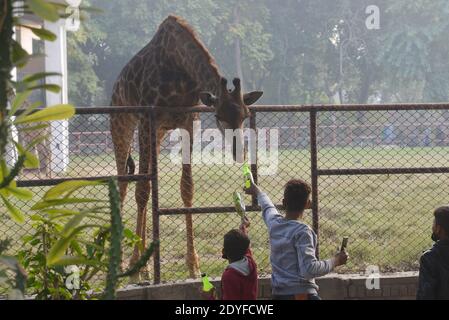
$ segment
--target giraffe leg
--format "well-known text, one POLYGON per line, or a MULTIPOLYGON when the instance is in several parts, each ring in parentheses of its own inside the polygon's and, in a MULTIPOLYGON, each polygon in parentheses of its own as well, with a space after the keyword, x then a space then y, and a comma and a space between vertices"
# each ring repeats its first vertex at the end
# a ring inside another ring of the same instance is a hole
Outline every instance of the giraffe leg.
MULTIPOLYGON (((117 173, 119 176, 127 174, 126 164, 131 150, 131 146, 135 129, 137 125, 137 120, 135 116, 131 114, 111 114, 110 122, 111 126, 111 133, 115 156, 117 169, 117 173)), ((121 209, 123 209, 124 202, 126 197, 128 182, 126 181, 118 181, 121 203, 121 209)))
MULTIPOLYGON (((147 206, 151 190, 151 184, 149 180, 144 181, 139 181, 136 187, 136 200, 138 208, 138 216, 136 230, 136 234, 140 236, 142 240, 142 244, 143 248, 146 248, 147 228, 147 214, 148 210, 147 206)), ((139 172, 141 174, 151 173, 151 154, 152 152, 150 142, 150 129, 147 121, 142 127, 142 132, 139 128, 139 147, 141 151, 140 155, 139 172)), ((156 152, 159 154, 160 150, 160 145, 163 138, 165 136, 166 130, 162 129, 157 130, 156 152)), ((131 262, 133 265, 140 257, 139 248, 136 245, 131 262)), ((142 271, 148 279, 149 276, 149 272, 147 268, 143 268, 142 271)), ((140 275, 138 274, 131 280, 140 280, 140 275)))
MULTIPOLYGON (((137 207, 137 214, 136 233, 142 240, 142 247, 146 249, 146 220, 147 206, 151 189, 151 184, 149 179, 147 180, 139 180, 136 185, 135 196, 137 207)), ((148 174, 150 170, 150 159, 151 155, 150 142, 150 125, 148 119, 142 119, 139 126, 139 148, 140 152, 139 161, 139 174, 148 174)), ((139 247, 135 246, 130 263, 134 265, 139 258, 141 253, 139 247)), ((132 278, 133 281, 137 281, 141 278, 139 273, 132 278)))
MULTIPOLYGON (((181 185, 181 196, 185 207, 192 207, 193 203, 194 186, 192 177, 191 162, 191 156, 193 140, 193 130, 191 125, 186 129, 189 133, 190 137, 190 162, 187 164, 183 164, 182 170, 181 185)), ((199 259, 194 246, 193 219, 192 214, 185 214, 186 227, 187 245, 187 250, 186 261, 189 272, 190 278, 197 278, 199 274, 199 259)))
MULTIPOLYGON (((117 169, 117 175, 121 176, 127 174, 126 166, 128 157, 129 156, 135 128, 137 124, 137 119, 130 114, 111 114, 110 120, 112 141, 113 143, 117 169)), ((122 215, 127 191, 128 181, 119 181, 118 184, 120 196, 120 207, 122 215)), ((123 271, 127 269, 126 262, 122 259, 121 269, 123 271)))

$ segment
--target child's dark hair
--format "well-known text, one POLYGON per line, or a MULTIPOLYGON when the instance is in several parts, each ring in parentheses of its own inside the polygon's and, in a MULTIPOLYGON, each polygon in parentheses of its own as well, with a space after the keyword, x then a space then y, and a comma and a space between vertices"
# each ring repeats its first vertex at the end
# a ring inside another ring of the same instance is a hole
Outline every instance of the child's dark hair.
POLYGON ((311 189, 310 185, 306 182, 302 180, 298 179, 295 179, 288 181, 285 187, 284 194, 284 202, 285 208, 287 212, 300 212, 304 211, 311 193, 311 189))
POLYGON ((449 206, 438 207, 434 212, 435 220, 436 224, 442 227, 448 236, 449 236, 449 206))
POLYGON ((240 260, 243 258, 248 249, 250 244, 250 240, 247 235, 236 229, 234 229, 225 234, 224 239, 224 250, 225 258, 230 260, 232 262, 240 260))

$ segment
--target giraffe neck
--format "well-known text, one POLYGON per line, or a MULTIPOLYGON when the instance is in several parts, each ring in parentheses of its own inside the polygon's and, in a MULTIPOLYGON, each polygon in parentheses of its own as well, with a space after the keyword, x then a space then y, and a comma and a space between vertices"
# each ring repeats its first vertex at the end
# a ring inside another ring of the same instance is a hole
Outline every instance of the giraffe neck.
POLYGON ((222 76, 214 59, 204 45, 192 30, 177 19, 175 22, 175 30, 179 32, 169 33, 167 41, 170 45, 171 40, 175 44, 168 53, 174 55, 173 57, 177 65, 184 69, 189 75, 196 82, 198 91, 209 91, 217 96, 220 95, 222 89, 221 82, 222 76))
POLYGON ((197 84, 198 91, 207 91, 212 93, 218 97, 221 93, 221 81, 222 77, 214 61, 208 59, 208 52, 206 56, 203 48, 202 48, 196 44, 184 46, 178 50, 179 53, 182 57, 179 64, 184 68, 197 84))

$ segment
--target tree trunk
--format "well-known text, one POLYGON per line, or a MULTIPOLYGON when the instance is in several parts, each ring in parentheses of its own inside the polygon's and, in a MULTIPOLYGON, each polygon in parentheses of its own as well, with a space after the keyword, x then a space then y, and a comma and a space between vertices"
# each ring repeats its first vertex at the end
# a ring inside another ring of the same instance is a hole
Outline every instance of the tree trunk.
POLYGON ((13 31, 12 2, 9 0, 0 0, 0 46, 3 50, 0 50, 0 138, 0 157, 4 158, 6 151, 7 138, 9 133, 9 124, 5 121, 7 113, 8 90, 11 77, 12 64, 11 59, 11 50, 13 31))
MULTIPOLYGON (((370 73, 368 69, 367 63, 365 58, 362 58, 361 71, 362 76, 361 77, 361 83, 357 102, 360 104, 367 104, 368 102, 371 84, 372 78, 370 73)), ((364 122, 365 118, 365 113, 358 110, 357 115, 357 122, 358 124, 362 124, 364 122)))

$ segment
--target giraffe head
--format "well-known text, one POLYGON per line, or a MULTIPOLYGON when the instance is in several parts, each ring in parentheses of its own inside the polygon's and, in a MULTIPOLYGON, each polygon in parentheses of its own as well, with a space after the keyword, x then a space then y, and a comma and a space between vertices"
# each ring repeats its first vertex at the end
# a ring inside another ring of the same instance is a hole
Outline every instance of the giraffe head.
POLYGON ((242 132, 244 120, 250 116, 249 105, 253 104, 262 96, 263 92, 257 91, 242 94, 240 79, 236 78, 233 80, 234 90, 227 90, 227 81, 225 78, 221 78, 221 87, 217 96, 209 92, 200 92, 200 98, 203 104, 214 107, 217 126, 225 137, 225 130, 230 129, 234 130, 232 145, 233 158, 237 161, 237 150, 243 150, 243 137, 242 132))

